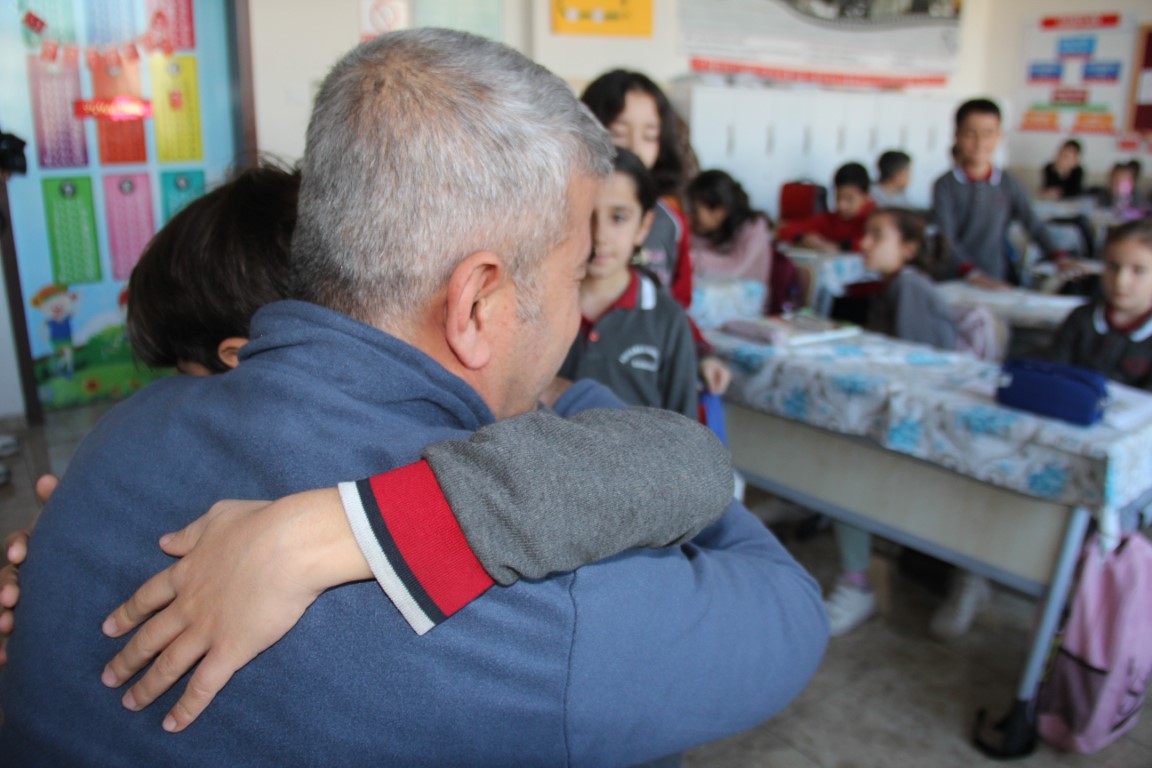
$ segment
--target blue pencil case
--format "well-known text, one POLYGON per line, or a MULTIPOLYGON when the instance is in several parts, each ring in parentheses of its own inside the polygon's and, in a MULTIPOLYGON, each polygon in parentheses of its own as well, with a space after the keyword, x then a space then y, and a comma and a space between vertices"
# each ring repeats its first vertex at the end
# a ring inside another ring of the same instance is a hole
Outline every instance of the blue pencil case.
POLYGON ((1003 405, 1084 426, 1092 425, 1101 419, 1107 402, 1107 378, 1094 371, 1074 366, 1027 358, 1010 358, 1003 363, 1000 384, 996 393, 996 400, 1003 405))

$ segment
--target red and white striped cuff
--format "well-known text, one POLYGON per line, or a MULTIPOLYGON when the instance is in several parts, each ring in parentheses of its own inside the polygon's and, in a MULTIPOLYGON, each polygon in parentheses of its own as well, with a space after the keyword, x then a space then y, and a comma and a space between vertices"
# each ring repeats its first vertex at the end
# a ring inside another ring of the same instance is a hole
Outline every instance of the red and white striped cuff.
POLYGON ((359 546, 379 584, 415 631, 421 636, 472 601, 495 583, 474 553, 451 509, 429 464, 423 460, 365 480, 341 483, 338 487, 346 514, 359 546))

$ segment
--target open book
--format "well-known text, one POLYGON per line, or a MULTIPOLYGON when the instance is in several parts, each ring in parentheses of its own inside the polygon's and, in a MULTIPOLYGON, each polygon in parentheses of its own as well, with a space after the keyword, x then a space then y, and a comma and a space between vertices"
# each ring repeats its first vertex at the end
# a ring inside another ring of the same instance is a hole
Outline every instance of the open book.
POLYGON ((737 336, 778 346, 793 346, 841 339, 857 335, 861 332, 860 328, 853 324, 836 321, 804 313, 787 318, 777 316, 731 320, 722 325, 721 330, 737 336))

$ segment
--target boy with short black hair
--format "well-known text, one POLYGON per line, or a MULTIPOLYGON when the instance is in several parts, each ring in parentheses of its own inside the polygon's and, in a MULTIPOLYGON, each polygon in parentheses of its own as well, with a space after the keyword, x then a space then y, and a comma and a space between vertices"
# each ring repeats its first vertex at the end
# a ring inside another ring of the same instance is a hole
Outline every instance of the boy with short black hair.
POLYGON ((877 161, 878 180, 871 188, 870 193, 878 208, 910 208, 906 192, 910 180, 911 158, 907 153, 897 150, 889 150, 881 154, 877 161))
POLYGON ((867 169, 859 163, 851 162, 840 167, 834 176, 835 198, 835 210, 783 225, 779 233, 779 243, 793 243, 801 247, 830 253, 858 251, 867 220, 876 205, 869 194, 870 180, 867 169))
POLYGON ((1055 159, 1044 167, 1041 197, 1054 200, 1076 198, 1083 194, 1083 169, 1081 165, 1082 144, 1074 139, 1067 139, 1061 146, 1055 159))
POLYGON ((1001 138, 1001 113, 995 102, 987 99, 972 99, 961 105, 955 114, 955 167, 935 182, 933 193, 933 210, 937 226, 950 252, 949 270, 953 276, 968 278, 970 282, 987 287, 1003 287, 1021 282, 1009 255, 1007 235, 1012 221, 1019 221, 1048 257, 1059 262, 1061 271, 1078 272, 1079 265, 1058 248, 1044 224, 1033 212, 1026 189, 1015 177, 993 165, 993 156, 1001 138))
POLYGON ((152 368, 175 367, 183 373, 202 375, 224 372, 236 366, 238 350, 248 341, 250 319, 260 307, 289 296, 289 244, 295 223, 300 174, 269 165, 242 170, 225 183, 185 206, 151 239, 129 278, 126 332, 135 355, 152 368))

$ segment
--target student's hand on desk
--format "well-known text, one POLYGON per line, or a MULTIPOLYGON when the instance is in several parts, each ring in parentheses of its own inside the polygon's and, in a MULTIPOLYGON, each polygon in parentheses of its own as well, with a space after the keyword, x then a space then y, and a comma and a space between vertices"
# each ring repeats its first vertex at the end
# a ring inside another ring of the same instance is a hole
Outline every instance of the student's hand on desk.
MULTIPOLYGON (((27 557, 28 546, 32 531, 31 527, 12 532, 5 538, 5 550, 9 564, 0 570, 0 666, 7 664, 7 639, 14 629, 14 609, 19 601, 19 586, 18 579, 19 567, 27 557)), ((35 492, 41 504, 45 504, 58 484, 58 478, 50 474, 39 477, 35 486, 35 492)))
POLYGON ((1082 262, 1076 259, 1066 258, 1056 262, 1057 271, 1062 278, 1066 280, 1077 280, 1085 277, 1091 274, 1091 269, 1082 262))
POLYGON ((1012 288, 1011 284, 988 276, 980 273, 973 273, 967 278, 967 282, 975 287, 992 290, 1009 290, 1012 288))
POLYGON ((817 234, 806 234, 799 239, 798 243, 801 247, 827 253, 835 253, 840 251, 839 245, 817 234))
POLYGON ((711 355, 701 358, 699 364, 699 372, 709 393, 719 395, 725 394, 732 380, 732 373, 726 364, 716 356, 711 355))
POLYGON ((176 733, 193 722, 236 671, 286 634, 323 590, 341 584, 373 577, 351 531, 336 488, 294 494, 278 501, 220 501, 189 527, 161 538, 161 549, 181 560, 148 581, 106 619, 103 629, 107 636, 120 637, 141 624, 140 629, 105 668, 101 682, 110 687, 118 687, 151 662, 144 676, 123 695, 123 706, 136 711, 150 704, 200 661, 183 694, 163 722, 164 729, 176 733))

